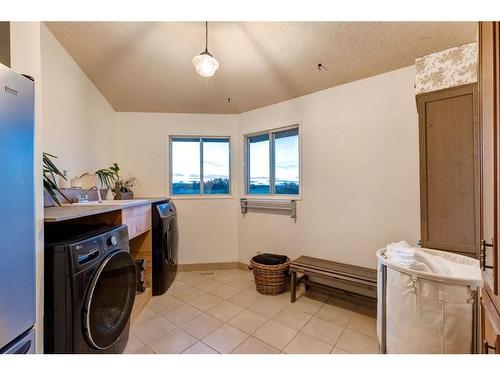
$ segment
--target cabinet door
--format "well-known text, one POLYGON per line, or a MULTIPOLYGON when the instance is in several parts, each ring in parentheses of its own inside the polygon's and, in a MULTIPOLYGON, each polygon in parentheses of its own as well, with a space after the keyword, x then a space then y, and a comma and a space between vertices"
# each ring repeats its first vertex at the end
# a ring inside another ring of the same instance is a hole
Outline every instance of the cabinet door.
POLYGON ((482 148, 482 164, 481 183, 482 193, 481 232, 483 243, 481 250, 481 261, 483 268, 483 277, 487 288, 492 294, 493 303, 500 309, 499 289, 500 273, 498 268, 500 248, 498 235, 500 208, 498 203, 500 191, 499 186, 500 167, 499 138, 499 102, 500 98, 499 69, 499 22, 481 22, 479 29, 479 61, 480 99, 480 121, 482 136, 481 140, 482 148))
POLYGON ((481 312, 482 340, 483 338, 482 347, 483 354, 500 354, 500 317, 494 305, 490 299, 487 293, 484 293, 482 297, 481 306, 481 312))
MULTIPOLYGON (((489 267, 493 257, 494 250, 497 246, 496 232, 495 228, 496 216, 495 210, 497 198, 496 195, 496 180, 495 159, 497 151, 497 145, 495 141, 494 106, 494 72, 493 27, 493 23, 492 22, 481 23, 479 32, 481 41, 479 48, 480 64, 479 62, 480 85, 480 115, 482 160, 481 177, 481 196, 482 200, 481 213, 481 236, 484 244, 481 249, 481 263, 487 262, 489 267)), ((497 283, 493 282, 492 273, 488 267, 488 271, 482 276, 492 284, 494 283, 494 290, 497 291, 497 283)))
POLYGON ((419 119, 420 145, 421 230, 423 247, 457 252, 477 256, 479 252, 480 234, 480 176, 479 153, 479 128, 477 118, 477 84, 472 84, 464 86, 418 95, 417 100, 419 119))

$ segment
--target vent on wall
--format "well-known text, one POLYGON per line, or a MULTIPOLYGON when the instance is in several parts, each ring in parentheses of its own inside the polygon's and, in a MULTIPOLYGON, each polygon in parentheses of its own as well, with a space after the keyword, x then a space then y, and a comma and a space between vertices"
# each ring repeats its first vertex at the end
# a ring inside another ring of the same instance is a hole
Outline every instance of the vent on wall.
POLYGON ((9 67, 10 67, 11 63, 10 58, 10 22, 5 22, 1 21, 0 24, 0 63, 9 67))

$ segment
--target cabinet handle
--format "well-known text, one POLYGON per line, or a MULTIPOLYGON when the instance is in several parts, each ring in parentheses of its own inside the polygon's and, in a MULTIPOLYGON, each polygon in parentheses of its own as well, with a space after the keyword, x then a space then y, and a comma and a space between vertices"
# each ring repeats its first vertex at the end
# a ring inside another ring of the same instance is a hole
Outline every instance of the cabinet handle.
POLYGON ((483 343, 483 354, 489 354, 489 351, 490 349, 496 352, 496 346, 490 346, 487 340, 484 340, 483 343))
POLYGON ((490 243, 487 243, 486 240, 482 240, 481 242, 480 255, 480 267, 482 271, 485 271, 487 269, 493 269, 493 266, 490 266, 486 264, 486 247, 494 247, 494 245, 490 243))

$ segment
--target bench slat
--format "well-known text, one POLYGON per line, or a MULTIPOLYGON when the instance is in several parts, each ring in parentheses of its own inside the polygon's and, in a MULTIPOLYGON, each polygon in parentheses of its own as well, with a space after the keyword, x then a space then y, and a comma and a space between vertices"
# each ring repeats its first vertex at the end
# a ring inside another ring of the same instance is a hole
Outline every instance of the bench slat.
POLYGON ((373 281, 376 282, 377 278, 377 271, 373 269, 357 266, 331 261, 305 256, 300 256, 300 257, 292 261, 290 265, 291 269, 295 268, 310 269, 311 271, 315 270, 320 271, 325 274, 341 274, 346 276, 353 277, 369 281, 373 281))
POLYGON ((327 272, 311 268, 299 266, 290 267, 290 271, 294 271, 308 275, 321 277, 339 279, 348 281, 369 286, 376 287, 377 283, 377 279, 366 279, 354 276, 349 274, 333 273, 329 271, 327 272))

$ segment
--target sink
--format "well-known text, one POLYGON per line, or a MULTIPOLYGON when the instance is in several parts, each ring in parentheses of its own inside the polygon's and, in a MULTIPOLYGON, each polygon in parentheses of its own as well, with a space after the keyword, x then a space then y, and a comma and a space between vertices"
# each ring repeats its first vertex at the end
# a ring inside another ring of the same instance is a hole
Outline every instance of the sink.
POLYGON ((97 201, 81 202, 70 204, 63 204, 63 206, 95 206, 122 205, 120 206, 136 205, 146 203, 149 201, 142 199, 137 199, 135 200, 104 200, 100 202, 97 201))

